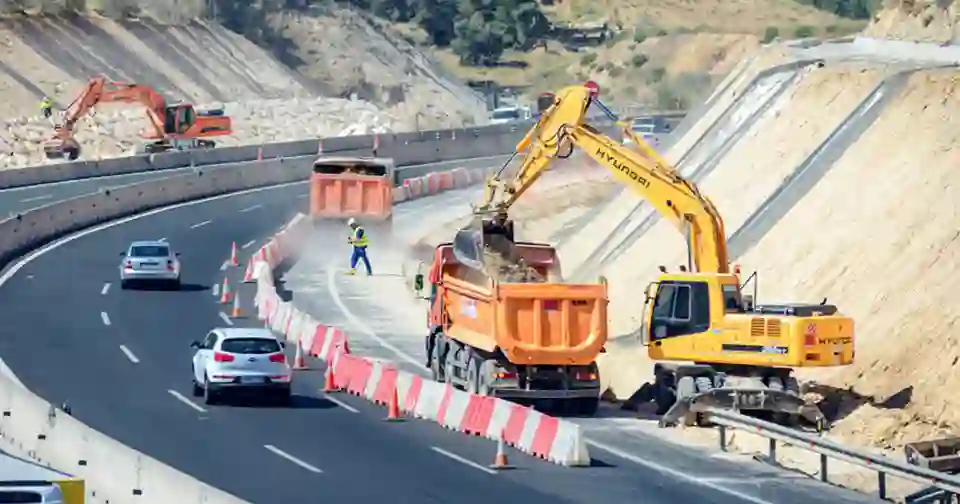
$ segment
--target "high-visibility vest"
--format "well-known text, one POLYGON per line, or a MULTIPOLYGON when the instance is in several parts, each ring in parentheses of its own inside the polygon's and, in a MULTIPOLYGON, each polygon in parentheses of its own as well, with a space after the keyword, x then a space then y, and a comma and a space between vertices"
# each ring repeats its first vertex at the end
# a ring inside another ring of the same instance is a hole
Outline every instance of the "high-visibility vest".
POLYGON ((46 99, 41 102, 40 108, 43 110, 43 109, 52 108, 52 104, 53 105, 51 101, 46 99))
POLYGON ((353 235, 352 244, 356 247, 367 247, 369 243, 368 239, 362 227, 358 227, 354 230, 353 235))

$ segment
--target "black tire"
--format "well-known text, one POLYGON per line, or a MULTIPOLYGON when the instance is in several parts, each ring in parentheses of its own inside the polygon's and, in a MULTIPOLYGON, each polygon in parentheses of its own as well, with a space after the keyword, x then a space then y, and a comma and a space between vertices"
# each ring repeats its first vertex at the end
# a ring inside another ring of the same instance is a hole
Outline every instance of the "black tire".
POLYGON ((125 280, 121 280, 120 285, 121 289, 124 290, 128 290, 130 286, 130 285, 129 281, 125 280))
POLYGON ((289 388, 281 390, 277 391, 274 391, 270 394, 270 398, 274 404, 281 406, 289 406, 292 402, 292 392, 289 388))
POLYGON ((195 397, 200 397, 204 395, 204 389, 197 383, 195 379, 191 379, 192 385, 192 396, 195 397))
POLYGON ((578 398, 572 400, 573 405, 573 409, 578 415, 591 417, 597 414, 600 404, 600 397, 596 398, 578 398))
POLYGON ((181 281, 178 279, 170 282, 170 290, 179 291, 181 288, 181 281))
POLYGON ((469 359, 466 374, 467 372, 467 382, 466 391, 473 394, 479 394, 479 370, 478 359, 472 356, 469 359))
POLYGON ((438 335, 430 351, 431 352, 430 359, 430 370, 433 381, 438 382, 443 382, 443 375, 442 368, 439 361, 439 354, 438 350, 439 342, 439 337, 438 335))
POLYGON ((205 405, 214 405, 218 402, 219 394, 211 389, 211 386, 208 379, 205 378, 203 390, 203 397, 205 405))

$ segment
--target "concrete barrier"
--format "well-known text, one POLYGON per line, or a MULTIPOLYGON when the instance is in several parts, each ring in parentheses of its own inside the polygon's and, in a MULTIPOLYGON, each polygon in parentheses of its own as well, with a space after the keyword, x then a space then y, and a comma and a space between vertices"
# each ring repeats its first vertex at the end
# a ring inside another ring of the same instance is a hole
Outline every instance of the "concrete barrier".
MULTIPOLYGON (((198 166, 219 165, 280 158, 315 158, 321 143, 325 154, 353 155, 373 155, 375 147, 377 156, 394 158, 398 166, 422 164, 473 157, 483 157, 510 154, 534 122, 527 121, 493 126, 372 135, 344 136, 190 151, 159 153, 95 160, 57 163, 4 171, 0 183, 0 190, 4 189, 72 180, 198 166)), ((408 172, 406 176, 415 177, 424 175, 431 168, 423 167, 414 172, 408 172)), ((596 122, 592 124, 612 132, 610 121, 596 122)))

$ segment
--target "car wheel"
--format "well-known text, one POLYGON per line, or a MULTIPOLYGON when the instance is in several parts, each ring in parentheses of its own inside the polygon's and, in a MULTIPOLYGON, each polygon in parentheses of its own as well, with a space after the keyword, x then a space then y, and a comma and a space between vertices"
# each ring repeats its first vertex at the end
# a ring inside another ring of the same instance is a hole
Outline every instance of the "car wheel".
POLYGON ((203 396, 205 392, 203 387, 200 386, 194 378, 190 381, 192 382, 192 393, 193 397, 199 397, 203 396))
POLYGON ((205 378, 203 390, 203 396, 205 405, 215 405, 218 399, 217 393, 211 390, 211 386, 208 379, 205 378))
POLYGON ((275 392, 274 399, 277 404, 282 406, 286 406, 291 404, 292 400, 292 390, 288 388, 275 392))
POLYGON ((180 290, 181 286, 181 282, 180 279, 176 279, 171 282, 170 286, 171 290, 180 290))
POLYGON ((130 285, 129 281, 125 280, 121 280, 120 285, 120 286, 122 290, 127 290, 130 286, 130 285))

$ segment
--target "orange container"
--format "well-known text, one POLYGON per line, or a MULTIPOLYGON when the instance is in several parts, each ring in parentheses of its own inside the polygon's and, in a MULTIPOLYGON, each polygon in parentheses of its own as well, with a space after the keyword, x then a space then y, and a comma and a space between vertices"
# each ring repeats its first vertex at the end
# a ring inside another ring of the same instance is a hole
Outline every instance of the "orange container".
MULTIPOLYGON (((435 304, 431 318, 439 319, 446 335, 467 345, 490 352, 499 349, 511 363, 534 365, 587 365, 595 361, 607 339, 607 286, 602 284, 528 283, 487 282, 482 285, 458 278, 467 274, 467 268, 458 264, 447 246, 437 250, 442 274, 438 292, 442 302, 435 304)), ((546 275, 556 258, 555 251, 549 246, 531 244, 518 247, 527 264, 546 275)))
POLYGON ((388 220, 392 214, 393 160, 369 158, 322 157, 315 162, 310 182, 310 216, 322 218, 371 218, 377 220, 388 220))

